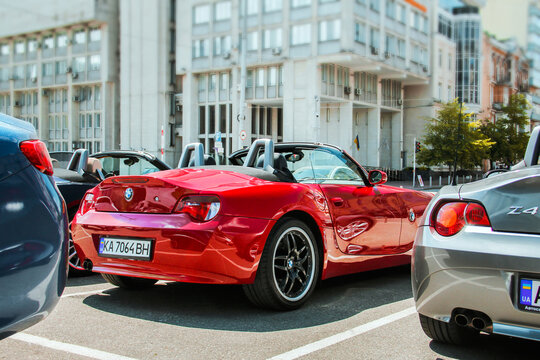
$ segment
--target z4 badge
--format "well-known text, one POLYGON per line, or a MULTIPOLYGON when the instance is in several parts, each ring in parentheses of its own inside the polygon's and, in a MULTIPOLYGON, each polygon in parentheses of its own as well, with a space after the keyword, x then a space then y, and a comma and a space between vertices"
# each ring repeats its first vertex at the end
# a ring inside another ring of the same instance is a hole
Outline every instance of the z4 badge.
POLYGON ((511 211, 506 214, 509 215, 523 215, 521 214, 535 215, 538 211, 538 207, 533 207, 525 210, 523 206, 510 206, 511 211))

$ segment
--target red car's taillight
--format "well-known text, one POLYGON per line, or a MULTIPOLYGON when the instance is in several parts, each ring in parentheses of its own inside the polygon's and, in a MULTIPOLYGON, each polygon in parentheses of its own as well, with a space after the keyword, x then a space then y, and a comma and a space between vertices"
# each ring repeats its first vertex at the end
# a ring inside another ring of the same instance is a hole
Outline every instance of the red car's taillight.
POLYGON ((37 168, 39 171, 48 175, 53 175, 53 168, 51 159, 49 154, 45 145, 42 141, 38 140, 28 140, 20 143, 20 148, 22 152, 27 158, 33 166, 37 168))
POLYGON ((220 209, 220 201, 218 197, 214 196, 188 196, 181 199, 176 207, 175 212, 180 213, 186 213, 190 215, 193 219, 200 221, 208 221, 214 218, 218 213, 220 209))
POLYGON ((438 207, 438 208, 433 214, 431 221, 431 226, 435 229, 437 233, 443 236, 451 236, 456 234, 463 229, 464 225, 490 226, 490 222, 486 212, 483 206, 477 203, 469 202, 448 202, 438 207))
POLYGON ((80 214, 83 215, 95 206, 95 196, 93 192, 92 191, 93 189, 87 192, 81 202, 79 210, 80 214))

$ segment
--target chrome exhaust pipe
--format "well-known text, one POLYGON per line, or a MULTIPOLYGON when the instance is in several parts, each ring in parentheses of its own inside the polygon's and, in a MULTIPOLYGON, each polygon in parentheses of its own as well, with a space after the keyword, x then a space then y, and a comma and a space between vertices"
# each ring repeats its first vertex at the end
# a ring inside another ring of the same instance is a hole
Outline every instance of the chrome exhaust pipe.
POLYGON ((482 331, 486 326, 486 321, 482 318, 478 317, 474 317, 471 322, 472 327, 477 330, 482 331))
POLYGON ((460 326, 464 327, 468 325, 469 325, 470 321, 469 317, 465 314, 457 314, 454 319, 455 323, 460 326))
POLYGON ((83 263, 83 268, 88 271, 92 271, 93 265, 92 261, 87 259, 83 263))

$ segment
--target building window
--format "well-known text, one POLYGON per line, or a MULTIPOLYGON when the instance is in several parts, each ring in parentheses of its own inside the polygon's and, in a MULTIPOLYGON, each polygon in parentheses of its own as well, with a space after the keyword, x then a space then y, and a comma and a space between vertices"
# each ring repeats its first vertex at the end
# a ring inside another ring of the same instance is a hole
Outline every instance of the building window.
POLYGON ((72 67, 73 73, 82 73, 86 71, 86 58, 84 57, 77 57, 73 59, 73 65, 72 67))
POLYGON ((82 29, 74 32, 74 38, 73 36, 74 44, 78 45, 85 44, 86 42, 86 31, 83 29, 82 29))
POLYGON ((89 57, 89 71, 100 71, 100 55, 92 55, 90 56, 89 57))
POLYGON ((220 90, 226 90, 228 89, 229 81, 229 74, 227 73, 221 73, 220 76, 220 90))
POLYGON ((29 53, 33 53, 36 52, 37 48, 37 40, 34 38, 30 39, 28 39, 27 44, 27 48, 29 53))
POLYGON ((27 72, 26 71, 27 77, 28 80, 29 78, 32 82, 36 82, 37 80, 37 65, 35 64, 27 64, 26 68, 27 72))
POLYGON ((258 13, 258 6, 259 0, 242 0, 241 4, 241 8, 240 10, 242 17, 244 13, 244 6, 248 5, 247 6, 247 15, 254 15, 258 13), (246 3, 248 4, 244 5, 246 1, 248 2, 246 3))
POLYGON ((443 62, 443 53, 441 49, 439 49, 438 54, 438 60, 439 68, 441 68, 442 70, 443 62))
POLYGON ((15 42, 15 54, 19 55, 25 53, 26 46, 25 45, 25 41, 23 40, 19 40, 15 42))
POLYGON ((270 67, 268 73, 268 86, 276 86, 277 82, 277 68, 275 67, 270 67))
POLYGON ((249 32, 247 35, 247 50, 250 51, 256 51, 258 48, 258 32, 254 31, 255 32, 249 32))
POLYGON ((55 66, 55 74, 58 75, 62 75, 66 74, 67 64, 68 63, 64 60, 60 60, 62 61, 56 61, 55 66))
MULTIPOLYGON (((39 129, 38 118, 38 94, 36 90, 31 92, 26 92, 20 93, 20 97, 21 113, 18 117, 32 124, 37 131, 39 129)), ((0 112, 2 112, 2 104, 0 103, 0 112)), ((2 101, 2 96, 0 96, 0 102, 2 101)))
POLYGON ((389 54, 395 54, 396 52, 396 39, 394 36, 387 34, 386 33, 385 40, 385 51, 389 54))
POLYGON ((264 87, 265 79, 264 80, 265 73, 265 69, 263 68, 258 68, 257 71, 256 86, 259 87, 264 87))
POLYGON ((448 70, 451 71, 452 69, 452 65, 453 59, 452 54, 449 54, 448 59, 448 70))
POLYGON ((370 44, 372 48, 378 49, 379 47, 379 32, 378 30, 374 28, 370 28, 370 44))
POLYGON ((60 34, 59 33, 56 37, 56 44, 58 48, 63 48, 67 46, 67 35, 64 33, 60 34))
MULTIPOLYGON (((0 67, 0 82, 5 82, 9 80, 9 69, 5 67, 0 67)), ((0 112, 2 112, 1 110, 0 112)))
POLYGON ((45 77, 53 76, 53 63, 51 62, 49 63, 43 63, 42 66, 42 76, 45 77))
POLYGON ((194 7, 193 14, 193 20, 195 25, 201 24, 208 23, 210 19, 210 9, 209 5, 200 5, 202 6, 198 6, 194 7))
POLYGON ((49 148, 56 151, 68 148, 69 130, 67 112, 67 89, 50 89, 48 96, 48 108, 49 134, 49 148))
POLYGON ((219 2, 214 5, 214 13, 215 19, 216 21, 220 21, 229 20, 231 17, 231 2, 229 1, 222 1, 224 2, 219 2))
POLYGON ((101 40, 101 29, 99 28, 91 28, 89 32, 89 41, 92 42, 100 42, 101 40))
POLYGON ((101 91, 100 86, 87 86, 79 89, 79 137, 83 146, 88 148, 89 152, 101 150, 101 91))
POLYGON ((197 40, 193 40, 193 58, 207 57, 209 52, 209 40, 207 39, 201 39, 197 40))
POLYGON ((8 56, 10 53, 10 49, 9 44, 3 43, 5 44, 0 44, 0 56, 8 56))
POLYGON ((264 4, 264 12, 269 13, 267 12, 280 11, 282 8, 282 0, 263 0, 264 4))
POLYGON ((386 16, 390 18, 395 19, 396 17, 396 5, 395 0, 387 0, 386 3, 386 16))
POLYGON ((231 49, 231 37, 232 36, 228 35, 226 36, 218 37, 214 38, 214 55, 222 55, 228 53, 230 53, 231 49))
POLYGON ((341 25, 340 19, 325 21, 321 21, 319 24, 319 41, 327 41, 339 39, 340 35, 341 25))
POLYGON ((374 11, 379 12, 380 6, 379 1, 381 0, 370 0, 370 9, 374 11))
POLYGON ((291 6, 292 8, 296 8, 301 7, 308 6, 311 4, 311 0, 292 0, 291 2, 291 6))
POLYGON ((43 38, 43 49, 53 49, 54 47, 54 39, 52 35, 48 35, 43 38))
POLYGON ((406 11, 405 7, 401 4, 398 3, 396 7, 396 19, 403 24, 407 23, 406 22, 406 11))
POLYGON ((364 43, 366 42, 365 38, 366 37, 365 30, 365 24, 357 23, 355 23, 355 41, 366 44, 364 43))
POLYGON ((198 89, 199 93, 204 93, 206 90, 206 75, 200 75, 198 79, 198 89))
POLYGON ((309 24, 305 24, 292 26, 291 33, 291 39, 290 41, 293 46, 295 45, 308 44, 311 42, 311 24, 307 23, 309 24))
POLYGON ((398 39, 397 42, 397 49, 398 51, 397 55, 402 58, 405 58, 406 54, 406 43, 404 39, 398 39))
POLYGON ((281 28, 278 28, 274 29, 265 30, 264 35, 263 48, 265 49, 281 47, 282 45, 282 30, 281 28))
POLYGON ((443 35, 450 39, 452 39, 453 25, 451 20, 439 14, 438 19, 438 32, 443 35))

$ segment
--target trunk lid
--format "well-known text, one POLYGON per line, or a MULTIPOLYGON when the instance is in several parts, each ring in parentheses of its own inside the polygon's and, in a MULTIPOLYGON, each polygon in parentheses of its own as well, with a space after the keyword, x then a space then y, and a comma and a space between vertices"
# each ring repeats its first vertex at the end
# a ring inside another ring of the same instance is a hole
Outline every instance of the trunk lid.
POLYGON ((467 200, 476 200, 482 203, 486 210, 493 229, 497 231, 525 233, 540 234, 540 167, 534 167, 528 169, 513 171, 462 186, 460 190, 460 197, 467 200))
POLYGON ((160 179, 148 176, 120 176, 107 179, 99 185, 99 193, 96 199, 95 207, 96 211, 112 212, 153 213, 172 213, 177 202, 183 195, 195 192, 160 179))

